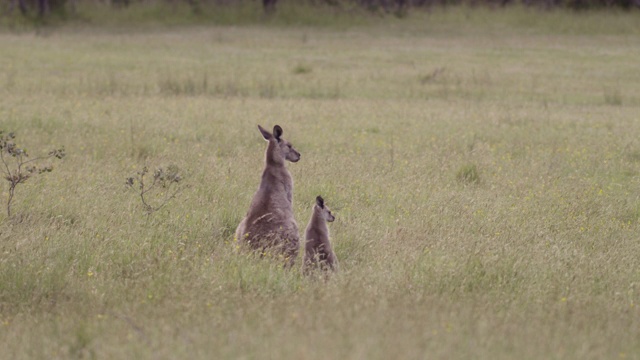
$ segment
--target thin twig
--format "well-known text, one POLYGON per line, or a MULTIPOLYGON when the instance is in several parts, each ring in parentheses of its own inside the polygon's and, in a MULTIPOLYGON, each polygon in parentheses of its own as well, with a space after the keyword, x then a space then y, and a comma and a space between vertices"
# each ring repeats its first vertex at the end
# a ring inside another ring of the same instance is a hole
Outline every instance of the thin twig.
POLYGON ((128 178, 126 184, 132 188, 135 180, 139 181, 139 197, 148 216, 164 207, 168 202, 174 198, 183 190, 189 186, 179 186, 173 191, 171 191, 171 187, 174 183, 178 183, 181 179, 177 172, 166 173, 163 168, 159 168, 153 172, 151 185, 145 184, 145 177, 149 172, 146 166, 137 173, 137 177, 134 181, 133 177, 128 178), (151 204, 146 195, 159 186, 160 185, 165 188, 166 194, 159 204, 155 206, 151 204))
POLYGON ((183 186, 185 187, 180 187, 174 191, 172 195, 165 198, 164 202, 155 208, 154 211, 158 211, 159 210, 166 205, 169 201, 177 196, 177 194, 187 188, 189 187, 187 186, 183 186))
POLYGON ((25 165, 31 162, 35 162, 33 161, 48 159, 55 156, 56 155, 50 154, 52 155, 43 156, 35 158, 22 162, 21 161, 21 165, 25 165))
POLYGON ((4 151, 4 149, 0 150, 0 157, 4 165, 5 165, 7 177, 11 175, 11 172, 7 163, 3 155, 4 151))

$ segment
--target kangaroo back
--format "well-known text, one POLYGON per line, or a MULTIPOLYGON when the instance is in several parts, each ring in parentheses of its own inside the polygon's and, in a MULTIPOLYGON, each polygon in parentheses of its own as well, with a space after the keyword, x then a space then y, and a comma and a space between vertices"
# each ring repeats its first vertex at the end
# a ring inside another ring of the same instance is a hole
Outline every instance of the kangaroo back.
POLYGON ((268 143, 265 155, 265 165, 259 187, 254 195, 249 209, 246 216, 241 222, 236 230, 236 237, 239 242, 263 253, 274 251, 278 254, 284 256, 291 265, 294 261, 299 251, 299 241, 298 228, 294 218, 293 209, 293 180, 286 166, 286 161, 295 162, 299 161, 301 155, 289 142, 282 138, 283 131, 281 127, 276 125, 271 133, 258 125, 261 134, 268 143))

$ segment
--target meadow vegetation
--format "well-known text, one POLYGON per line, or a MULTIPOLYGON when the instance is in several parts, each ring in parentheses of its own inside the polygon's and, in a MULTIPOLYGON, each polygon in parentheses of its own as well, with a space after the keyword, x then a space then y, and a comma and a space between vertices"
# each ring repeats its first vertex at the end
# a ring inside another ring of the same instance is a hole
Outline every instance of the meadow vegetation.
MULTIPOLYGON (((119 27, 71 24, 38 33, 0 31, 0 129, 20 135, 21 145, 36 152, 65 145, 66 155, 49 175, 33 177, 15 194, 11 217, 0 211, 0 359, 147 358, 452 359, 557 358, 568 359, 637 358, 640 353, 640 247, 638 241, 640 225, 640 27, 636 13, 536 13, 521 9, 499 11, 449 9, 397 19, 367 20, 352 26, 283 26, 269 22, 244 27, 221 25, 119 27), (300 162, 288 165, 295 182, 294 213, 303 230, 317 194, 325 197, 337 219, 328 226, 341 271, 326 282, 310 280, 273 262, 236 251, 232 236, 259 183, 265 144, 255 124, 284 126, 286 137, 302 154, 300 162), (182 192, 148 216, 138 194, 127 186, 127 178, 144 168, 180 168, 182 192)), ((6 200, 9 190, 3 181, 0 196, 6 200)))

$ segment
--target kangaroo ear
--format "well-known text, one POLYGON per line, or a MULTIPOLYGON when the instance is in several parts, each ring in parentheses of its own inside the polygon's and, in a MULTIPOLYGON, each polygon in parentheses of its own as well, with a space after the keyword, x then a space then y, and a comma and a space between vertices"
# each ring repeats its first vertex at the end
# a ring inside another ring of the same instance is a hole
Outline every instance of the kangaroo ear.
POLYGON ((282 139, 279 138, 282 136, 283 132, 282 128, 278 125, 275 125, 273 129, 273 134, 275 138, 278 142, 282 139))
POLYGON ((321 196, 317 196, 316 199, 316 203, 320 208, 324 208, 324 201, 322 197, 321 196))
POLYGON ((273 135, 259 125, 258 124, 258 128, 265 140, 269 141, 273 136, 273 135))

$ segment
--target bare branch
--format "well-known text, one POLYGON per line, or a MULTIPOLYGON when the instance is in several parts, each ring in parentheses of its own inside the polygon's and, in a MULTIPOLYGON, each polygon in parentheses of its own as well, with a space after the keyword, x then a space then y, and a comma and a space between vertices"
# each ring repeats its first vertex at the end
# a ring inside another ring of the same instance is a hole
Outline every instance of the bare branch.
POLYGON ((172 186, 179 183, 182 179, 179 173, 177 166, 172 165, 166 170, 162 168, 157 168, 153 173, 151 184, 150 186, 145 182, 146 176, 149 172, 146 166, 138 172, 136 177, 130 177, 126 179, 126 185, 132 188, 136 180, 139 184, 139 196, 145 211, 149 215, 163 208, 182 191, 189 186, 183 186, 175 185, 178 187, 172 189, 172 186), (166 193, 163 198, 159 200, 159 203, 154 205, 150 198, 158 200, 158 196, 153 196, 153 189, 163 188, 166 193))

